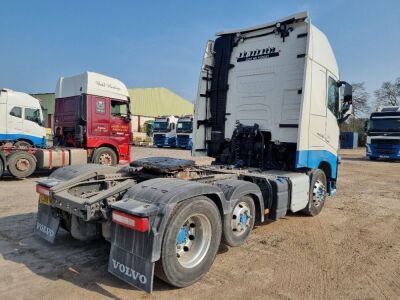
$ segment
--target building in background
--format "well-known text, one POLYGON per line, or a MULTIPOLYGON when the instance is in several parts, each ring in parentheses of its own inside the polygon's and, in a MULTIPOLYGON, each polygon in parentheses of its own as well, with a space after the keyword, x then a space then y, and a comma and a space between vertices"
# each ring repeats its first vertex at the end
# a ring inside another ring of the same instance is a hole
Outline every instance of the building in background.
MULTIPOLYGON (((144 132, 143 125, 146 121, 153 120, 155 117, 163 115, 174 115, 176 116, 189 115, 193 114, 194 104, 181 97, 168 89, 160 87, 162 88, 140 88, 128 89, 131 100, 132 120, 132 128, 133 132, 144 132)), ((54 93, 42 93, 40 94, 32 94, 32 96, 40 100, 43 107, 44 118, 46 127, 52 128, 54 121, 55 98, 54 93)))

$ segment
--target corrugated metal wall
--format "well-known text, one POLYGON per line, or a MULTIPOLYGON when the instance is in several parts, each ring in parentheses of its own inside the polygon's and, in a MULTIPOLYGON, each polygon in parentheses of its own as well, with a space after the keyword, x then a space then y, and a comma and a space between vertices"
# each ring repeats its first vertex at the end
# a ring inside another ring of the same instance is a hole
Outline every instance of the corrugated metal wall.
POLYGON ((129 93, 131 98, 133 114, 136 115, 151 117, 156 117, 162 115, 186 115, 193 114, 194 107, 192 103, 181 97, 169 90, 165 88, 139 88, 135 89, 129 89, 129 93))

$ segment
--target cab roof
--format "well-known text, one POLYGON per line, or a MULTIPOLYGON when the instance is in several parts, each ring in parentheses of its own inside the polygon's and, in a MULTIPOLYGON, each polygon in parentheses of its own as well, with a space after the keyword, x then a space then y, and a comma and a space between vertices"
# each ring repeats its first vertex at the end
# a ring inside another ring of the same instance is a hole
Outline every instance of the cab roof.
POLYGON ((277 23, 282 23, 290 21, 297 22, 306 20, 308 18, 308 14, 305 10, 304 12, 300 12, 277 20, 272 22, 270 22, 256 26, 246 28, 230 30, 215 33, 218 37, 219 36, 236 33, 245 33, 258 30, 274 27, 277 23))
POLYGON ((58 81, 55 94, 56 98, 62 98, 76 96, 83 94, 87 94, 108 97, 116 99, 127 100, 129 96, 128 91, 124 83, 117 79, 104 75, 97 73, 88 71, 81 74, 69 77, 61 77, 58 81))

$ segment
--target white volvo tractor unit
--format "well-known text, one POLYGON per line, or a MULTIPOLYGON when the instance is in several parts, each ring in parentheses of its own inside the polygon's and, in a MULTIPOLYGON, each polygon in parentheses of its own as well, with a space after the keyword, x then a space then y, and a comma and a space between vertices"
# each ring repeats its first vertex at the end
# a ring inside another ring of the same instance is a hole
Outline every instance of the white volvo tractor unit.
POLYGON ((48 241, 54 242, 60 226, 78 240, 91 240, 102 236, 111 243, 108 270, 123 281, 148 292, 152 292, 154 275, 176 287, 187 287, 199 280, 211 268, 221 242, 234 248, 244 243, 255 225, 285 216, 288 211, 314 216, 322 211, 327 195, 334 193, 337 176, 339 131, 338 122, 344 120, 351 110, 351 86, 339 80, 338 67, 331 47, 325 35, 310 23, 307 13, 300 13, 259 26, 219 33, 216 41, 208 41, 202 66, 193 125, 193 155, 206 155, 216 158, 212 166, 198 166, 191 160, 155 157, 133 161, 129 167, 119 168, 95 165, 71 166, 56 170, 49 178, 38 183, 39 205, 35 233, 48 241), (339 90, 343 91, 343 101, 339 101, 339 90))

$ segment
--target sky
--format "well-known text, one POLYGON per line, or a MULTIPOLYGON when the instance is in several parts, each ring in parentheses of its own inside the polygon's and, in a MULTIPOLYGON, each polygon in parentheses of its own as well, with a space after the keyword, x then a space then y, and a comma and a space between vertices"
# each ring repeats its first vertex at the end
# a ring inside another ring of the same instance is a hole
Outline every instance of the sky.
POLYGON ((252 26, 272 21, 300 11, 308 11, 312 22, 327 35, 334 50, 339 67, 341 79, 351 82, 364 82, 370 93, 379 88, 383 81, 391 81, 400 76, 400 0, 362 1, 341 0, 319 1, 270 1, 266 0, 254 1, 215 0, 181 1, 88 0, 84 1, 74 0, 63 1, 51 0, 0 0, 1 9, 0 24, 0 86, 29 93, 54 92, 58 77, 75 75, 88 70, 98 72, 122 80, 129 88, 142 87, 166 87, 190 101, 195 101, 201 63, 206 41, 215 38, 215 33, 224 30, 252 26))

